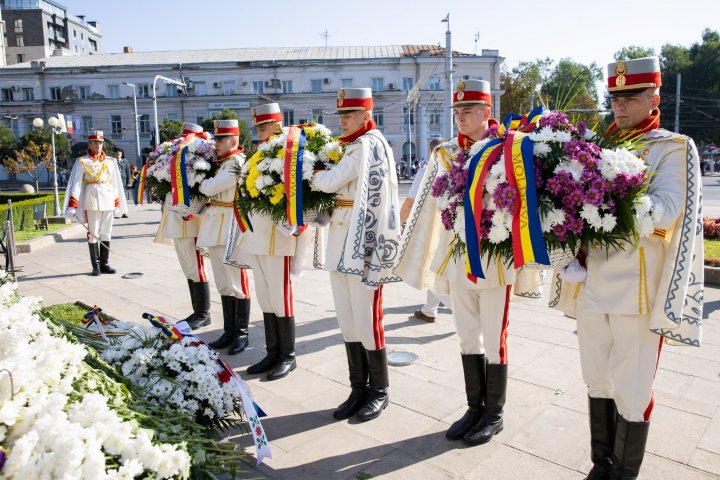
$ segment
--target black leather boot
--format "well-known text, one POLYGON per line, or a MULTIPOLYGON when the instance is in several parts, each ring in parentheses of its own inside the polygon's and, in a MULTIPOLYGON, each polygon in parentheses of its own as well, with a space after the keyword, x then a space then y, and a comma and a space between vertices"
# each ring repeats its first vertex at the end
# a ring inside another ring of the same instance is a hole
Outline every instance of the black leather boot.
POLYGON ((618 414, 616 423, 610 477, 611 480, 635 480, 639 474, 640 468, 643 461, 647 439, 649 431, 649 422, 630 422, 626 420, 618 414))
POLYGON ((485 413, 479 422, 463 437, 463 441, 467 444, 472 445, 477 445, 484 444, 490 441, 494 435, 503 430, 503 411, 506 398, 508 364, 486 364, 486 390, 485 413))
POLYGON ((228 355, 235 355, 244 351, 249 344, 248 333, 251 300, 235 298, 235 337, 228 351, 228 355))
POLYGON ((585 480, 610 480, 611 457, 613 449, 617 411, 615 403, 613 399, 598 398, 588 397, 588 405, 589 421, 591 437, 591 457, 593 466, 585 480))
POLYGON ((214 349, 220 349, 229 347, 232 344, 236 337, 235 328, 235 296, 230 296, 222 295, 221 299, 223 314, 224 331, 220 338, 213 342, 209 343, 209 346, 214 349))
POLYGON ((188 285, 191 301, 193 312, 187 317, 182 320, 189 323, 195 319, 196 302, 194 290, 194 282, 190 279, 186 279, 188 285))
POLYGON ((208 282, 193 282, 194 299, 193 303, 194 313, 193 312, 194 318, 188 322, 193 330, 209 325, 211 323, 210 306, 210 292, 208 282))
POLYGON ((100 269, 101 273, 106 274, 115 274, 116 270, 109 265, 110 241, 100 241, 100 269))
POLYGON ((377 350, 366 350, 366 354, 368 359, 369 385, 367 399, 356 415, 356 418, 360 421, 367 421, 378 417, 387 406, 389 402, 389 396, 388 392, 389 382, 388 369, 386 352, 385 348, 377 350))
POLYGON ((367 357, 361 342, 345 342, 348 365, 350 385, 352 390, 347 400, 338 406, 333 413, 333 417, 340 420, 349 418, 355 415, 364 404, 367 396, 368 370, 367 357))
POLYGON ((461 355, 464 375, 465 387, 468 404, 468 409, 461 419, 453 423, 446 433, 446 437, 452 440, 457 440, 462 439, 467 432, 480 421, 484 413, 485 379, 485 354, 471 354, 469 355, 461 355))
POLYGON ((275 314, 263 312, 266 347, 266 356, 259 362, 247 368, 247 373, 253 375, 270 371, 274 367, 278 360, 279 355, 278 342, 278 320, 275 314))
POLYGON ((97 243, 88 243, 91 263, 92 269, 91 276, 99 276, 101 272, 100 269, 100 265, 99 254, 98 250, 99 244, 97 243))
POLYGON ((288 375, 291 371, 295 369, 297 365, 295 355, 295 323, 294 316, 289 317, 277 317, 279 356, 277 362, 267 376, 267 380, 274 380, 282 378, 288 375))

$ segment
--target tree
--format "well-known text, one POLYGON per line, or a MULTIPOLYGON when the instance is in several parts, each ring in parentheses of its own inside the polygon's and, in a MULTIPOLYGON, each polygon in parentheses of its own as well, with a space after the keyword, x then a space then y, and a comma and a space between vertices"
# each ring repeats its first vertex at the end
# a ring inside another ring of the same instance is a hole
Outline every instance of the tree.
POLYGON ((615 60, 626 60, 647 57, 656 55, 654 49, 649 47, 645 47, 632 45, 633 46, 624 47, 620 50, 614 54, 615 60))
MULTIPOLYGON (((42 128, 34 128, 21 137, 19 141, 19 147, 22 149, 31 142, 37 145, 46 145, 47 149, 51 150, 51 127, 47 126, 43 126, 42 128)), ((62 133, 55 133, 55 148, 58 164, 62 164, 66 159, 70 158, 71 150, 70 144, 66 134, 62 133)))
POLYGON ((547 108, 564 111, 569 111, 571 115, 571 121, 576 122, 582 120, 592 127, 601 123, 601 118, 597 110, 599 109, 597 83, 603 79, 602 69, 594 62, 589 65, 584 65, 567 58, 561 59, 544 81, 541 90, 544 102, 547 108), (579 111, 588 110, 590 112, 577 112, 579 111))
POLYGON ((166 117, 159 126, 160 134, 160 139, 161 143, 179 137, 182 133, 182 127, 183 123, 178 120, 172 120, 166 117))
MULTIPOLYGON (((209 117, 206 117, 201 123, 201 125, 205 131, 213 132, 214 127, 214 120, 237 119, 237 114, 234 110, 224 109, 219 115, 215 114, 209 117)), ((247 122, 243 120, 238 121, 240 133, 239 145, 242 146, 247 154, 251 153, 254 147, 252 141, 252 137, 247 122)))
POLYGON ((539 96, 534 92, 542 84, 543 78, 543 73, 547 71, 548 67, 552 64, 552 60, 547 58, 543 60, 524 61, 510 71, 505 71, 501 72, 501 87, 505 92, 502 97, 501 108, 501 119, 506 117, 508 113, 516 113, 521 114, 526 112, 530 107, 531 99, 534 106, 538 104, 540 100, 539 96))
POLYGON ((48 171, 54 171, 51 146, 47 144, 38 144, 31 140, 27 140, 21 149, 14 152, 14 157, 7 158, 5 164, 7 173, 27 173, 33 178, 35 185, 35 192, 39 191, 39 178, 43 172, 42 168, 48 171))
POLYGON ((6 158, 13 155, 15 150, 18 149, 17 140, 10 129, 4 126, 0 125, 0 162, 4 163, 6 158))

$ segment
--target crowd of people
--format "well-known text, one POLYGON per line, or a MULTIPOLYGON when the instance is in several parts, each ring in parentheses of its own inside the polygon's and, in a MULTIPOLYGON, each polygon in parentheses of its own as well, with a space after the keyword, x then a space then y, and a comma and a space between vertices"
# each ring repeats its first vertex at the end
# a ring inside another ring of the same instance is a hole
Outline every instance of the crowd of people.
MULTIPOLYGON (((398 170, 390 147, 372 120, 373 100, 371 88, 340 88, 336 104, 345 155, 333 169, 313 172, 312 186, 320 191, 338 194, 327 227, 291 228, 264 215, 250 214, 251 232, 232 220, 237 187, 236 173, 246 160, 236 119, 215 121, 214 133, 218 167, 216 175, 203 181, 199 190, 211 199, 203 215, 189 218, 164 207, 158 235, 171 240, 189 287, 193 312, 186 320, 194 329, 210 324, 210 289, 200 248, 207 249, 223 311, 223 334, 209 345, 235 356, 247 348, 251 298, 248 269, 252 269, 256 300, 262 310, 267 356, 247 369, 249 375, 265 374, 268 380, 279 380, 296 369, 294 303, 291 278, 295 257, 308 253, 302 244, 327 228, 324 269, 328 270, 338 323, 344 340, 350 387, 348 398, 332 413, 336 419, 370 420, 379 417, 388 404, 390 387, 383 323, 383 285, 402 281, 428 292, 427 304, 414 314, 424 321, 434 321, 440 301, 451 308, 458 337, 468 409, 446 432, 447 438, 471 445, 484 445, 503 430, 508 381, 510 300, 513 291, 533 297, 542 296, 543 276, 536 270, 516 270, 506 259, 483 254, 481 260, 485 278, 472 280, 467 277, 464 256, 452 254, 457 235, 441 226, 438 199, 431 194, 434 180, 451 169, 452 162, 484 138, 491 124, 492 95, 488 81, 468 79, 457 82, 452 101, 458 137, 432 143, 426 168, 420 170, 402 208, 398 199, 398 170)), ((660 66, 656 56, 608 64, 608 93, 615 121, 609 131, 643 137, 640 154, 650 169, 648 191, 657 215, 654 236, 623 242, 609 251, 585 244, 576 258, 585 270, 583 281, 558 278, 555 305, 577 319, 581 366, 587 390, 593 466, 586 479, 636 479, 642 464, 654 401, 651 387, 664 341, 679 341, 678 328, 699 342, 698 312, 687 312, 686 297, 702 295, 702 276, 696 276, 697 259, 702 260, 702 250, 693 249, 698 237, 696 226, 699 213, 698 156, 692 139, 659 128, 660 66)), ((133 184, 134 173, 122 172, 121 153, 114 161, 102 154, 102 131, 91 134, 88 154, 77 161, 68 181, 65 215, 87 224, 93 276, 115 271, 107 264, 113 217, 127 213, 124 185, 133 184)), ((282 114, 277 102, 253 108, 253 124, 262 143, 282 132, 282 114)), ((198 125, 184 124, 183 136, 203 132, 198 125)))

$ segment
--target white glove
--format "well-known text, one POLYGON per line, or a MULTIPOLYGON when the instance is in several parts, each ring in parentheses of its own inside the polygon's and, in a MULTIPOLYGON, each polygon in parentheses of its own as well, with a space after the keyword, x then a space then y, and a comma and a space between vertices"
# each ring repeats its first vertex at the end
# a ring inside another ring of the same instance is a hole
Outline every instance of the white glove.
POLYGON ((574 259, 568 266, 559 270, 560 278, 568 282, 573 283, 578 283, 584 281, 586 277, 587 271, 585 267, 583 267, 577 259, 574 259))
POLYGON ((69 218, 73 218, 76 217, 77 209, 74 207, 69 207, 66 209, 65 216, 69 218))
POLYGON ((297 225, 289 225, 284 224, 280 225, 276 225, 276 227, 277 231, 283 235, 288 237, 293 235, 297 230, 297 225))

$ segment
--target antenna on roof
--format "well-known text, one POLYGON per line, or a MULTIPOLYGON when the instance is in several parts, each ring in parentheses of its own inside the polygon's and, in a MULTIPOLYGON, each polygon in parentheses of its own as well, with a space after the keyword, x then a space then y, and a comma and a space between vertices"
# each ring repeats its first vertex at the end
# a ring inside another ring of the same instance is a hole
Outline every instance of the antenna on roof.
POLYGON ((479 38, 480 36, 480 32, 476 32, 474 37, 475 45, 475 55, 477 55, 478 45, 479 38))
POLYGON ((327 45, 328 41, 328 37, 330 36, 327 29, 325 31, 320 33, 319 35, 323 36, 325 39, 325 47, 329 46, 327 45))

